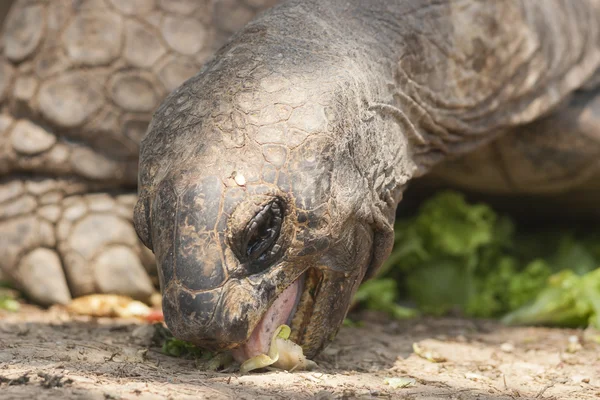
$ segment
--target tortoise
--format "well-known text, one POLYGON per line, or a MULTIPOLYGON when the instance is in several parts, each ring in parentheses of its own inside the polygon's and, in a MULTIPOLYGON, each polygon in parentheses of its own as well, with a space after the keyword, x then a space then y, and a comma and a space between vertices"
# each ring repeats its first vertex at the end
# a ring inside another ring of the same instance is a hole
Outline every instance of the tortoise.
MULTIPOLYGON (((509 0, 502 2, 467 0, 288 0, 271 8, 237 32, 204 64, 198 73, 173 90, 155 111, 145 136, 141 131, 152 108, 135 108, 150 87, 161 98, 159 81, 145 69, 130 73, 131 56, 119 58, 117 51, 91 51, 62 29, 62 51, 39 49, 37 36, 12 29, 26 45, 4 45, 9 69, 33 75, 65 61, 82 68, 73 74, 57 74, 53 92, 46 82, 32 89, 19 77, 10 81, 12 91, 6 106, 10 118, 23 117, 32 140, 11 140, 12 149, 35 147, 54 139, 41 153, 13 155, 11 174, 0 193, 20 193, 0 208, 4 213, 31 198, 43 205, 40 185, 30 174, 44 162, 56 176, 50 192, 64 194, 59 203, 67 207, 53 223, 37 204, 20 215, 0 222, 0 232, 14 233, 0 258, 4 271, 41 299, 51 285, 33 279, 55 254, 54 272, 65 268, 69 290, 75 295, 96 291, 125 291, 124 285, 140 288, 147 256, 129 233, 114 242, 107 239, 116 219, 127 220, 136 155, 123 154, 127 137, 140 144, 138 194, 132 219, 138 236, 156 257, 166 322, 177 337, 214 350, 232 349, 240 362, 262 352, 276 327, 285 323, 292 327, 292 340, 302 346, 309 357, 315 357, 337 334, 358 285, 375 274, 392 249, 396 209, 413 182, 457 187, 503 199, 515 199, 531 212, 546 212, 547 219, 559 214, 598 218, 600 193, 600 0, 509 0), (70 157, 57 160, 46 150, 64 145, 70 157), (107 288, 107 275, 129 278, 107 288), (37 232, 37 240, 18 245, 27 232, 37 232), (66 111, 49 100, 72 99, 66 111), (64 61, 36 61, 49 52, 64 61), (112 101, 94 103, 104 88, 112 101), (74 158, 82 143, 87 154, 74 158), (56 240, 48 240, 52 227, 56 227, 56 240), (63 91, 76 80, 79 89, 63 91), (133 119, 139 135, 130 135, 133 119), (22 59, 30 66, 12 67, 22 59), (93 59, 95 70, 85 64, 93 59)), ((146 24, 191 32, 192 20, 182 9, 198 2, 170 1, 190 24, 164 22, 169 18, 145 17, 146 24)), ((199 30, 187 40, 165 40, 175 53, 198 48, 199 30)), ((110 3, 110 12, 138 12, 143 1, 110 3)), ((106 1, 74 2, 83 8, 106 7, 106 1)), ((117 35, 107 31, 97 42, 112 43, 117 35)), ((148 289, 136 289, 135 295, 145 295, 148 289)))

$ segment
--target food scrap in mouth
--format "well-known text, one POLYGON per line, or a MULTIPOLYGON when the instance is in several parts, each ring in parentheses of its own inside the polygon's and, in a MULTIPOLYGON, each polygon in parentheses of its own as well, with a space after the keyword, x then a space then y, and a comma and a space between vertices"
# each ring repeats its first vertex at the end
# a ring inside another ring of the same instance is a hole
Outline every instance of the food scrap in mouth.
POLYGON ((290 335, 291 331, 290 327, 286 325, 280 325, 276 330, 272 337, 268 354, 261 354, 253 357, 245 361, 240 368, 240 373, 245 373, 270 366, 290 371, 297 370, 309 370, 314 369, 318 364, 306 358, 301 347, 297 344, 288 339, 290 335))

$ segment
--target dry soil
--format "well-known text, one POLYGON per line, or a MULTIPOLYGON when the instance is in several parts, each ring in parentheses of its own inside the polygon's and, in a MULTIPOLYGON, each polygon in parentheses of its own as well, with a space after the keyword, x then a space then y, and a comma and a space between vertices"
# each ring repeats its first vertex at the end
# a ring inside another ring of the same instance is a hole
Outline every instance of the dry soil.
POLYGON ((364 327, 344 327, 333 344, 317 359, 320 370, 308 372, 292 372, 270 371, 242 376, 236 372, 206 372, 198 369, 196 361, 166 356, 152 341, 154 326, 130 320, 98 319, 71 316, 57 307, 47 311, 25 305, 19 313, 0 313, 0 399, 297 399, 480 399, 600 399, 600 347, 593 333, 575 330, 535 328, 507 328, 493 322, 458 319, 422 319, 397 322, 370 315, 365 317, 364 327), (414 379, 414 384, 404 388, 392 388, 385 379, 394 377, 414 379), (416 343, 425 355, 419 357, 412 348, 416 343))

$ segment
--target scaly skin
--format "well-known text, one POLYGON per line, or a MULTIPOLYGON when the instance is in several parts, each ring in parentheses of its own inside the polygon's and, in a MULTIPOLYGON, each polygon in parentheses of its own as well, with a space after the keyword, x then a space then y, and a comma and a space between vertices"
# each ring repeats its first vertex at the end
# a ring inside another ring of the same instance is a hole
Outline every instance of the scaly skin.
MULTIPOLYGON (((137 168, 139 145, 153 111, 170 91, 194 74, 231 33, 241 27, 260 10, 274 3, 270 0, 78 0, 16 0, 12 6, 1 32, 2 48, 0 55, 0 242, 0 271, 32 299, 41 304, 66 303, 74 296, 92 293, 119 293, 145 299, 155 290, 149 276, 155 269, 154 257, 139 241, 132 225, 132 211, 136 198, 137 168)), ((1 0, 0 14, 11 4, 1 0)))
POLYGON ((464 154, 557 108, 570 94, 590 81, 600 65, 600 0, 443 1, 435 0, 292 0, 275 7, 245 27, 198 74, 174 91, 160 106, 143 141, 140 156, 140 195, 134 218, 138 235, 157 255, 166 321, 177 337, 214 349, 233 348, 246 341, 274 299, 297 278, 306 279, 302 298, 292 324, 292 337, 312 358, 335 336, 358 284, 379 267, 391 250, 395 209, 408 182, 422 175, 450 155, 464 154), (274 205, 283 211, 280 225, 279 213, 268 210, 274 205))
POLYGON ((600 125, 600 86, 576 92, 564 108, 530 124, 520 127, 472 153, 456 159, 449 160, 438 166, 419 183, 422 190, 424 186, 439 188, 443 185, 454 188, 459 188, 520 218, 550 221, 565 220, 579 220, 587 224, 591 219, 600 219, 600 125))

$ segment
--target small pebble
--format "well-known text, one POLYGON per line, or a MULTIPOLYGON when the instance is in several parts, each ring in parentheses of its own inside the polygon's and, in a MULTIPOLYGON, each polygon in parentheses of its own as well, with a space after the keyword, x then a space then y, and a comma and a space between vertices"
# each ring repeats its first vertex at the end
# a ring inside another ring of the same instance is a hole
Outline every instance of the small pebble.
POLYGON ((573 382, 578 383, 586 383, 586 384, 590 382, 590 378, 588 376, 580 375, 575 375, 571 378, 573 382))
POLYGON ((404 377, 387 377, 383 379, 385 383, 395 389, 400 388, 405 388, 413 386, 416 384, 416 380, 414 378, 404 377))
POLYGON ((571 335, 568 340, 569 342, 566 351, 569 353, 575 353, 583 348, 579 341, 579 337, 575 335, 571 335))
POLYGON ((506 342, 506 343, 501 344, 500 349, 504 352, 508 353, 512 353, 514 350, 514 345, 511 343, 506 342))
POLYGON ((465 378, 470 380, 477 381, 483 381, 488 380, 488 378, 482 375, 476 373, 468 372, 466 373, 465 374, 465 378))

